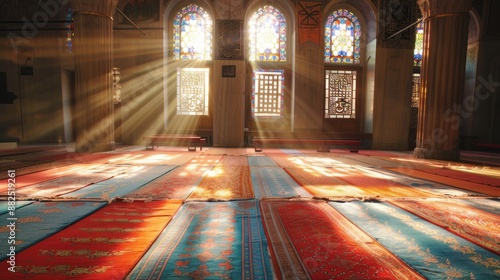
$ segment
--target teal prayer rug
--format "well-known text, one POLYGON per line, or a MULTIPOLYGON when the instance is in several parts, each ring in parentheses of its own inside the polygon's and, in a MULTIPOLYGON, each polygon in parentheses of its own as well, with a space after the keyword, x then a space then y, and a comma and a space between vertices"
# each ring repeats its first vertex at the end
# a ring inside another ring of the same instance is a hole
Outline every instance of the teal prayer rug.
POLYGON ((274 279, 274 273, 271 263, 267 241, 262 227, 260 211, 256 200, 243 200, 241 201, 219 202, 190 202, 183 204, 172 220, 139 262, 128 277, 130 279, 274 279))

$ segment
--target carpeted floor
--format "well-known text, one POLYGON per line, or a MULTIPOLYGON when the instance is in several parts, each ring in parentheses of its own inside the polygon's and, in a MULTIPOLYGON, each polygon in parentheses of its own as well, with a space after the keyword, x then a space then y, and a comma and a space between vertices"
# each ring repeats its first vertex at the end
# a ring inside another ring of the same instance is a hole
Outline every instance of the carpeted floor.
POLYGON ((500 167, 482 162, 500 162, 499 155, 466 153, 467 162, 451 162, 417 159, 407 152, 361 150, 358 154, 341 149, 325 153, 304 149, 266 149, 260 154, 249 148, 206 148, 191 153, 180 147, 161 147, 152 151, 139 146, 120 146, 112 152, 79 155, 67 147, 23 147, 13 150, 0 151, 0 279, 333 279, 500 279, 500 167))

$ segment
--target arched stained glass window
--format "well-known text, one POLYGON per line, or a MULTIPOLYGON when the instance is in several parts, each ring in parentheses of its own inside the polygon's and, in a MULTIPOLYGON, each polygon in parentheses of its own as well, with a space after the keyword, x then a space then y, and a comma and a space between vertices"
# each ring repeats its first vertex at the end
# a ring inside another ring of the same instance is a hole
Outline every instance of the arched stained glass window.
POLYGON ((67 52, 72 53, 73 49, 73 40, 72 40, 74 36, 74 19, 73 10, 71 6, 67 11, 66 16, 66 21, 65 25, 66 29, 66 48, 67 52))
POLYGON ((251 17, 249 21, 249 61, 256 61, 281 62, 286 61, 286 21, 284 15, 277 9, 272 6, 266 5, 256 11, 251 17))
POLYGON ((173 46, 174 60, 212 60, 212 28, 213 22, 209 14, 202 8, 195 4, 191 4, 183 8, 179 11, 174 19, 173 42, 173 46))
POLYGON ((416 66, 420 67, 421 65, 422 58, 423 52, 424 30, 424 22, 422 21, 417 25, 416 32, 416 36, 414 54, 414 66, 416 66))
POLYGON ((325 62, 330 63, 352 63, 356 64, 360 63, 360 44, 361 30, 358 18, 351 12, 345 9, 339 9, 328 16, 326 21, 325 28, 325 62))

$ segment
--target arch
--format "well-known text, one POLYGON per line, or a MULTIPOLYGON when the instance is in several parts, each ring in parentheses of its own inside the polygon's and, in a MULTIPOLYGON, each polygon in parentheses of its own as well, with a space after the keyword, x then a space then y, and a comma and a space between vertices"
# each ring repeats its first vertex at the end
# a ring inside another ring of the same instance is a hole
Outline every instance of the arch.
POLYGON ((341 8, 341 9, 336 10, 329 14, 325 21, 325 31, 324 35, 325 41, 324 60, 328 63, 351 63, 358 64, 360 63, 361 35, 361 26, 358 17, 349 10, 341 8))
POLYGON ((190 3, 179 10, 173 19, 173 56, 174 60, 211 60, 213 55, 213 50, 212 46, 213 42, 213 21, 211 16, 200 6, 194 3, 190 3))
POLYGON ((254 12, 248 21, 248 31, 249 35, 248 40, 249 51, 248 56, 248 61, 265 61, 282 62, 286 61, 287 51, 287 24, 286 19, 282 12, 277 8, 271 5, 264 5, 254 12))

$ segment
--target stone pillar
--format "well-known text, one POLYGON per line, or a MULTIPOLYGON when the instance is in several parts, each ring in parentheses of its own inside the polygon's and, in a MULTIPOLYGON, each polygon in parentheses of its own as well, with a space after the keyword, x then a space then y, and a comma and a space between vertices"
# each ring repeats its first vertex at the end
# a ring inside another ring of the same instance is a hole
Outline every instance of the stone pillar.
POLYGON ((424 51, 421 72, 421 90, 417 134, 417 144, 413 155, 418 158, 424 158, 446 160, 459 160, 460 155, 459 144, 460 131, 459 126, 460 111, 458 107, 462 103, 464 85, 469 19, 469 12, 472 6, 472 0, 417 0, 425 22, 424 41, 424 51))
POLYGON ((113 95, 112 68, 113 68, 112 59, 113 17, 118 0, 105 1, 101 0, 70 0, 74 11, 74 31, 75 35, 74 43, 75 79, 75 107, 76 111, 74 115, 77 134, 76 145, 76 151, 82 153, 114 150, 114 138, 113 95))

